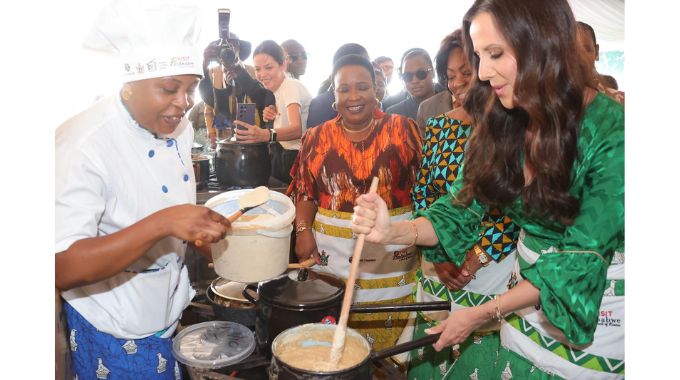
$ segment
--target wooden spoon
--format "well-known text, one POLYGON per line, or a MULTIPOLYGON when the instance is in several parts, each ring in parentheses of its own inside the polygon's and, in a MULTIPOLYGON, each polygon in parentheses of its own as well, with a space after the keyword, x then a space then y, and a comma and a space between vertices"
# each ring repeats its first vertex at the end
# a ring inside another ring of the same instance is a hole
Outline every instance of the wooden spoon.
MULTIPOLYGON (((246 212, 267 202, 270 197, 269 189, 265 186, 260 186, 241 196, 238 201, 239 206, 239 210, 227 217, 230 223, 234 222, 246 212)), ((204 243, 199 239, 194 242, 197 247, 201 247, 204 243)))
MULTIPOLYGON (((337 367, 342 355, 344 349, 348 319, 352 301, 355 281, 363 248, 365 236, 364 234, 358 234, 352 257, 351 267, 349 275, 345 285, 345 291, 339 319, 337 326, 334 333, 333 341, 330 356, 331 363, 337 367)), ((376 193, 379 181, 378 177, 373 177, 369 193, 376 193)))

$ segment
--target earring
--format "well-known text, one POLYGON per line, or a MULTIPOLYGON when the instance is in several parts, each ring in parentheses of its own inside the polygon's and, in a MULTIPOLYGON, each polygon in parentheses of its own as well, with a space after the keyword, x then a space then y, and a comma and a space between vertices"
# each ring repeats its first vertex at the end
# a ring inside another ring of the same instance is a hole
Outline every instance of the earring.
POLYGON ((121 94, 121 98, 122 96, 123 100, 128 101, 131 97, 133 93, 129 85, 125 85, 122 89, 121 94))
POLYGON ((331 106, 333 110, 337 112, 337 109, 336 102, 333 102, 331 106))

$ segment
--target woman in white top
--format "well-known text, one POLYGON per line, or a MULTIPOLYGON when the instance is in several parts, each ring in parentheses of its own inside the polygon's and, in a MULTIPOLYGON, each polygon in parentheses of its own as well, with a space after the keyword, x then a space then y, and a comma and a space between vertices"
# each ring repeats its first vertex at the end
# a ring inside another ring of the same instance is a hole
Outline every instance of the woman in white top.
POLYGON ((121 52, 124 83, 120 93, 105 98, 67 121, 56 130, 55 243, 55 285, 62 293, 70 343, 73 370, 78 378, 118 378, 181 379, 181 371, 172 354, 172 337, 184 309, 195 294, 183 261, 188 243, 197 239, 213 243, 226 235, 229 223, 223 216, 196 204, 196 187, 191 158, 193 128, 184 116, 194 103, 193 96, 202 72, 200 54, 193 54, 194 21, 199 20, 199 10, 165 2, 146 1, 142 7, 131 0, 117 0, 105 9, 86 43, 86 48, 121 52), (147 23, 148 29, 140 30, 122 26, 136 25, 139 20, 147 23))
POLYGON ((265 109, 263 117, 266 121, 274 120, 272 129, 268 130, 261 129, 241 121, 234 122, 247 130, 236 130, 237 138, 242 142, 263 142, 270 141, 270 152, 272 156, 272 176, 281 181, 287 183, 291 182, 290 170, 300 148, 300 140, 305 131, 311 96, 305 86, 298 80, 286 75, 286 63, 284 50, 273 40, 265 40, 255 48, 253 55, 254 64, 257 78, 265 87, 274 93, 276 100, 276 111, 269 107, 265 109))

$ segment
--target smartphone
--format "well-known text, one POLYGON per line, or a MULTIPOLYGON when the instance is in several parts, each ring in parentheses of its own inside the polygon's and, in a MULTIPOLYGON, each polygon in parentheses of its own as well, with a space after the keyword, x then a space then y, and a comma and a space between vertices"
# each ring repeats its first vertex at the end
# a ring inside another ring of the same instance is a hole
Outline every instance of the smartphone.
MULTIPOLYGON (((256 125, 255 122, 256 103, 237 103, 237 115, 236 119, 252 125, 256 125)), ((238 129, 245 130, 245 127, 238 125, 237 126, 238 129)))

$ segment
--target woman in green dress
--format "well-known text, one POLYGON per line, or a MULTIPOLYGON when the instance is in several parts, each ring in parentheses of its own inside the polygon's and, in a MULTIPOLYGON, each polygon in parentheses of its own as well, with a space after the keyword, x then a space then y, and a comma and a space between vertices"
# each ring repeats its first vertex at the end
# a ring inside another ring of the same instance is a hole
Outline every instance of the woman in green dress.
MULTIPOLYGON (((417 284, 414 293, 417 302, 449 301, 453 310, 479 305, 507 291, 515 261, 515 248, 519 230, 512 220, 495 208, 484 215, 478 239, 468 251, 466 261, 458 267, 444 253, 436 254, 434 246, 421 257, 420 267, 416 273, 417 284)), ((460 171, 472 127, 468 113, 461 107, 474 74, 464 52, 461 29, 457 29, 443 40, 435 59, 436 72, 441 84, 447 87, 449 95, 454 98, 452 110, 427 119, 422 153, 423 157, 413 190, 411 194, 416 211, 427 209, 437 198, 447 195, 460 171)), ((411 352, 409 359, 408 380, 443 380, 465 378, 476 372, 479 378, 488 378, 493 373, 500 344, 498 330, 474 331, 460 346, 448 347, 438 353, 431 347, 423 347, 411 352)), ((413 327, 413 340, 427 335, 425 331, 448 317, 449 311, 423 311, 417 313, 413 327)))
POLYGON ((478 306, 454 311, 446 320, 427 332, 442 334, 434 346, 436 350, 463 342, 471 333, 489 324, 501 324, 501 348, 496 364, 497 378, 545 379, 556 378, 621 379, 624 375, 623 251, 624 235, 624 111, 621 105, 597 92, 589 74, 589 63, 576 38, 576 24, 567 0, 477 0, 464 18, 464 34, 470 60, 479 74, 468 94, 465 106, 474 117, 474 124, 463 167, 448 196, 440 198, 426 210, 417 212, 414 220, 390 223, 384 203, 378 196, 365 194, 357 199, 352 226, 354 232, 367 234, 366 241, 395 244, 416 244, 423 247, 426 255, 444 255, 458 265, 463 263, 467 250, 478 240, 479 222, 488 208, 497 207, 521 227, 517 250, 518 256, 514 274, 516 284, 506 293, 478 306), (427 249, 438 244, 445 248, 441 254, 427 249))

